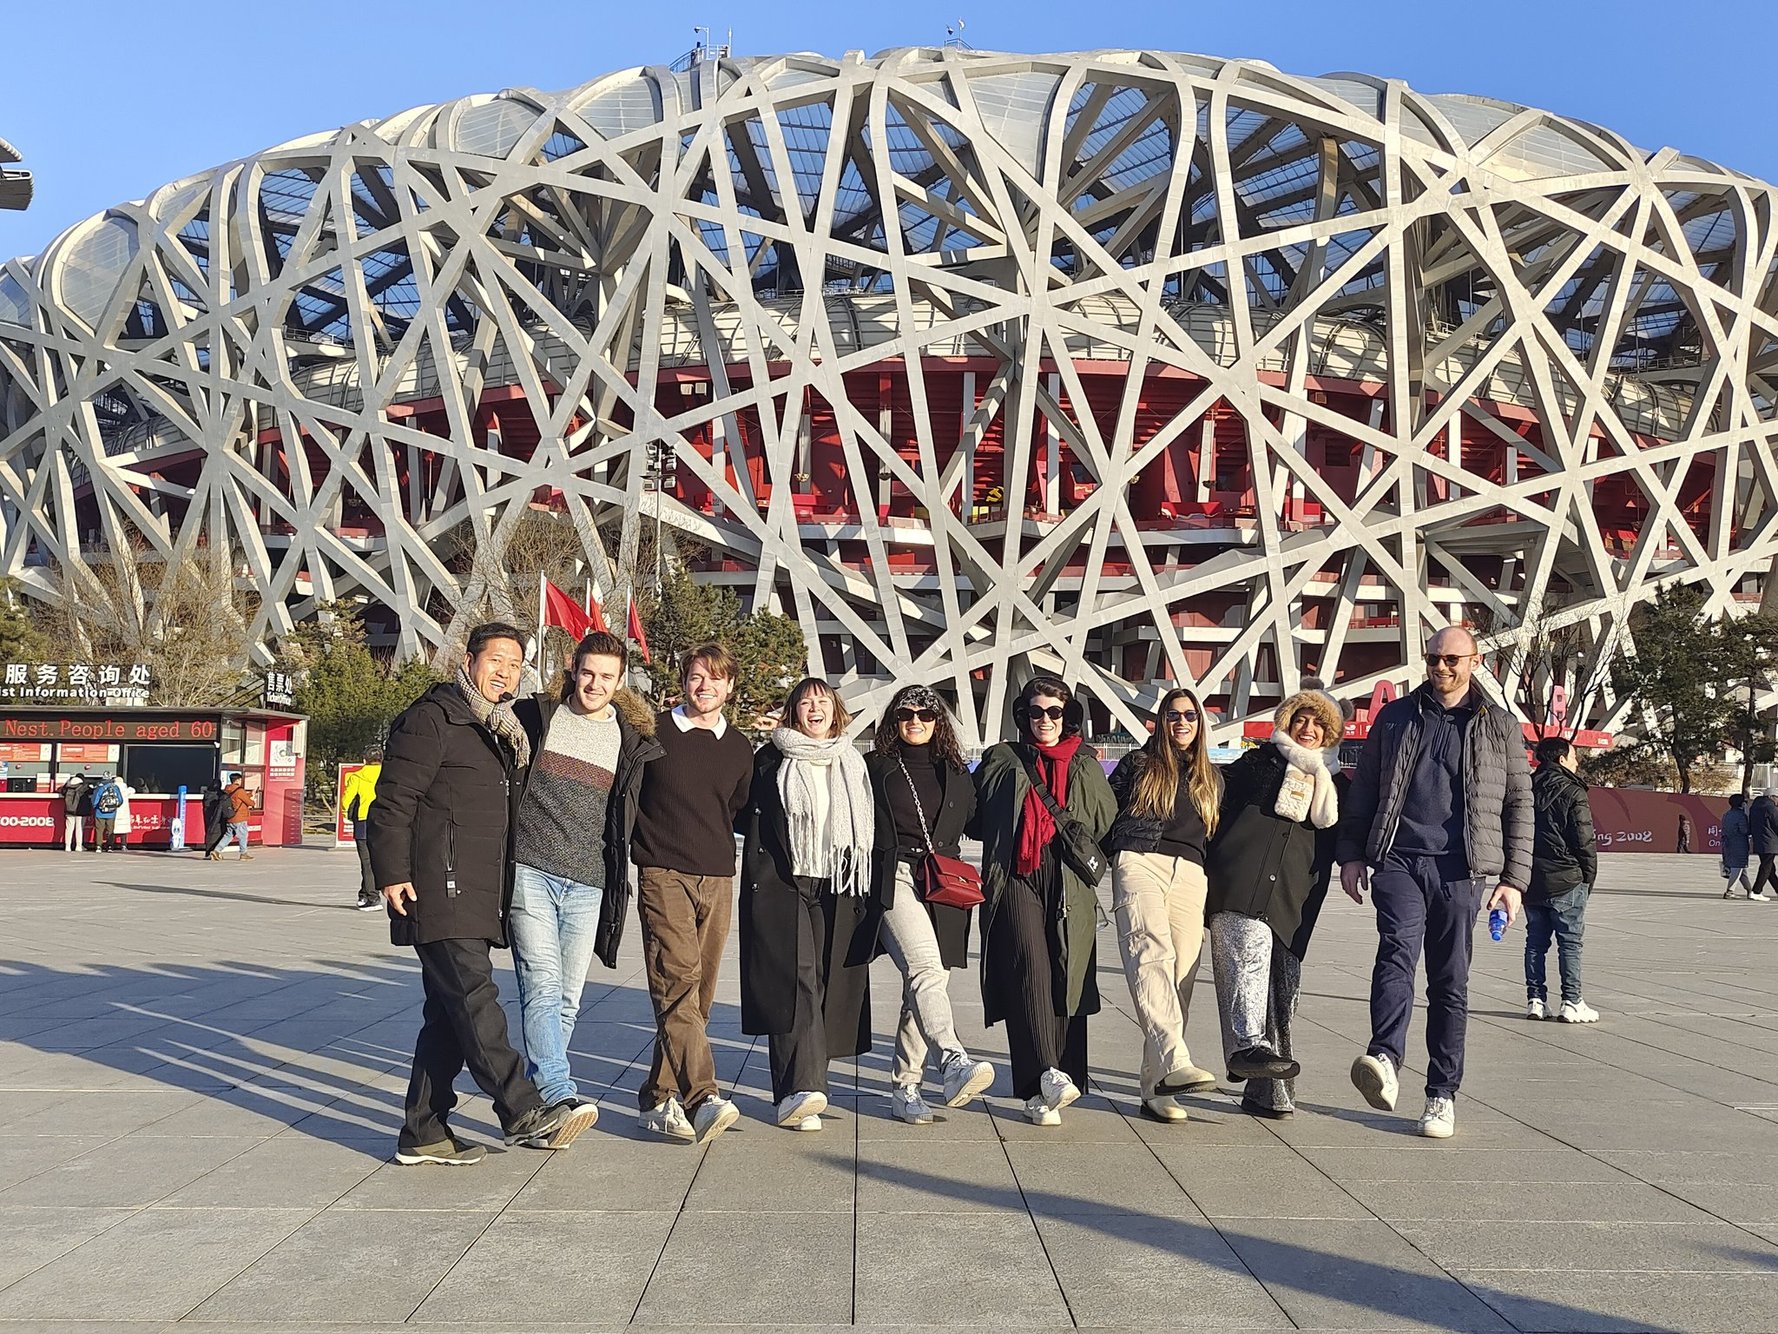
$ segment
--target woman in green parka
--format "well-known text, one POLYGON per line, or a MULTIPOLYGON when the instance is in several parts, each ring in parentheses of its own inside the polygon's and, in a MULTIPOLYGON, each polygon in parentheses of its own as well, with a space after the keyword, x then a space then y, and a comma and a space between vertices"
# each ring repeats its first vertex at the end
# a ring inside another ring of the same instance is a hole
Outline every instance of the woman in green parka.
POLYGON ((1026 685, 1015 708, 1019 740, 994 746, 984 754, 976 770, 977 816, 983 844, 982 983, 986 1024, 1006 1021, 1014 1092, 1025 1101, 1025 1117, 1036 1125, 1060 1125, 1060 1111, 1079 1097, 1087 1073, 1087 1016, 1101 1008, 1096 976, 1097 889, 1066 866, 1057 850, 1055 821, 1031 783, 1031 769, 1039 770, 1057 806, 1100 840, 1116 816, 1116 801, 1094 752, 1082 744, 1083 707, 1062 681, 1040 676, 1026 685))

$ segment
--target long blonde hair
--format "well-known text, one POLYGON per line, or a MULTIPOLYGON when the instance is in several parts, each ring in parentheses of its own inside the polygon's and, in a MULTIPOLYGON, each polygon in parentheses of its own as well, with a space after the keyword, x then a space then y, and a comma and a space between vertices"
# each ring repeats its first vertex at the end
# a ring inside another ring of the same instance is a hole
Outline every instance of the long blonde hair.
POLYGON ((1143 748, 1144 758, 1131 789, 1131 811, 1146 818, 1166 820, 1172 813, 1182 780, 1210 836, 1215 833, 1219 817, 1222 788, 1221 775, 1208 756, 1207 719, 1197 697, 1187 688, 1175 688, 1163 696, 1155 711, 1153 733, 1143 748), (1183 766, 1166 728, 1165 713, 1180 699, 1186 699, 1199 716, 1198 726, 1183 766))

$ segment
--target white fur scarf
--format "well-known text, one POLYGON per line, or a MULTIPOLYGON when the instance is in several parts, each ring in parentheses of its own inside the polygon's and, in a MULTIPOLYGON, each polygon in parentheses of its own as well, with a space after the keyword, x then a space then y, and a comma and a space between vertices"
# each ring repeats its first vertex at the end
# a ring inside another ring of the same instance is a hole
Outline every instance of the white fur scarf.
POLYGON ((1316 829, 1332 828, 1339 819, 1337 794, 1324 752, 1304 749, 1282 731, 1275 731, 1270 742, 1279 749, 1287 761, 1287 771, 1274 808, 1275 814, 1293 821, 1309 820, 1316 829))
POLYGON ((849 738, 816 739, 782 726, 774 731, 772 742, 785 755, 778 774, 778 788, 786 811, 793 866, 823 867, 819 878, 828 879, 837 895, 862 895, 868 892, 874 836, 874 802, 862 756, 849 738), (817 829, 814 784, 824 783, 828 793, 826 830, 817 829))

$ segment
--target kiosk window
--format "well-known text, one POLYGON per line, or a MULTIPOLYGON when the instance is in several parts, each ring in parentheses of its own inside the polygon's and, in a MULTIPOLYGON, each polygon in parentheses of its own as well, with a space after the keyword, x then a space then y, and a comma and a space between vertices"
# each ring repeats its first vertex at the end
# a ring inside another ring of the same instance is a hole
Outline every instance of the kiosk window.
POLYGON ((183 785, 193 795, 217 776, 217 750, 211 745, 129 745, 125 750, 123 769, 125 779, 137 792, 172 795, 183 785))

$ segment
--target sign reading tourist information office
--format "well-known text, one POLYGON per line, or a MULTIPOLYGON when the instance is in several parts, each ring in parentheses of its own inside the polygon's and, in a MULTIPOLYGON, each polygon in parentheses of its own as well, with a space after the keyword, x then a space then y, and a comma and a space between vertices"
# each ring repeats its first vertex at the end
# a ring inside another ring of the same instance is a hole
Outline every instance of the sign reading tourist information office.
POLYGON ((167 848, 180 787, 185 787, 184 836, 186 847, 204 845, 201 790, 224 773, 241 772, 256 801, 249 822, 251 840, 271 846, 300 842, 306 727, 304 716, 271 709, 184 709, 135 706, 108 699, 104 705, 0 705, 0 844, 60 846, 63 827, 61 787, 69 776, 84 774, 90 779, 120 775, 132 789, 130 847, 167 848))

